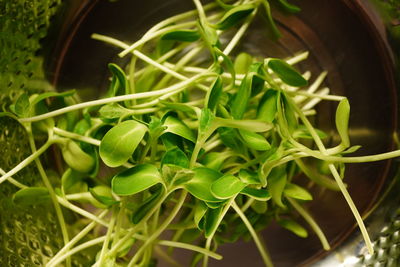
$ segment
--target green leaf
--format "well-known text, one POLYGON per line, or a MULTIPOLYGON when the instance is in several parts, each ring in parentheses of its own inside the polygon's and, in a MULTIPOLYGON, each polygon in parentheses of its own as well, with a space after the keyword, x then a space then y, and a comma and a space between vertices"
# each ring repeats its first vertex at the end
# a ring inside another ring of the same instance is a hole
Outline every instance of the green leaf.
POLYGON ((239 132, 245 143, 249 148, 259 151, 264 151, 268 150, 272 147, 271 146, 264 136, 261 135, 253 132, 241 129, 239 129, 239 132))
POLYGON ((84 174, 76 171, 70 168, 68 168, 64 173, 62 176, 61 181, 62 190, 65 194, 72 193, 76 193, 86 191, 87 187, 86 183, 83 182, 83 178, 86 176, 84 174))
POLYGON ((214 120, 218 127, 228 127, 241 129, 248 130, 254 132, 265 132, 272 129, 273 125, 272 124, 261 121, 253 120, 235 120, 231 119, 215 118, 214 120))
POLYGON ((290 13, 297 13, 301 11, 301 9, 297 6, 289 3, 285 0, 276 0, 282 8, 286 11, 290 13))
POLYGON ((219 42, 220 44, 219 39, 216 29, 210 26, 210 25, 207 21, 202 18, 201 18, 198 20, 197 27, 199 30, 201 36, 208 48, 212 50, 213 47, 218 46, 219 42))
POLYGON ((243 151, 243 144, 240 139, 240 137, 236 129, 225 127, 222 127, 218 128, 218 133, 220 138, 224 145, 236 151, 243 151))
POLYGON ((235 196, 236 195, 246 186, 241 180, 236 177, 228 174, 221 177, 217 180, 212 183, 211 188, 211 192, 216 198, 223 199, 228 199, 235 196))
MULTIPOLYGON (((151 91, 151 89, 158 76, 159 72, 159 70, 154 67, 150 66, 148 66, 143 73, 144 74, 141 74, 139 78, 135 80, 135 89, 137 93, 151 91)), ((170 43, 166 41, 162 42, 160 43, 170 43)))
POLYGON ((336 119, 335 117, 336 127, 338 132, 341 138, 342 144, 346 148, 350 146, 350 139, 348 133, 348 128, 350 112, 350 106, 349 102, 347 98, 344 99, 340 101, 336 111, 336 119))
POLYGON ((305 189, 297 185, 289 183, 287 183, 285 187, 284 192, 285 196, 301 200, 309 201, 313 199, 312 195, 305 189))
POLYGON ((218 171, 221 167, 224 162, 230 156, 227 154, 223 155, 225 154, 218 152, 209 152, 202 157, 202 159, 201 163, 208 168, 213 169, 218 171))
POLYGON ((211 48, 214 56, 215 66, 220 66, 221 68, 221 63, 225 68, 227 72, 231 75, 231 86, 234 87, 235 85, 235 72, 233 63, 231 59, 221 51, 218 47, 215 46, 211 48), (220 58, 222 58, 222 62, 220 62, 220 58))
POLYGON ((285 168, 285 166, 278 166, 280 167, 275 167, 270 173, 268 177, 268 187, 267 185, 268 190, 271 194, 271 196, 274 202, 279 206, 283 208, 287 207, 283 204, 282 199, 282 195, 286 185, 287 180, 287 176, 285 168))
POLYGON ((179 119, 173 116, 168 116, 164 121, 163 126, 166 126, 167 128, 164 132, 169 132, 182 137, 194 143, 196 142, 196 137, 191 129, 179 119))
POLYGON ((111 89, 112 87, 112 95, 114 96, 122 94, 127 94, 129 91, 128 87, 128 83, 125 72, 117 65, 113 63, 109 63, 108 66, 109 69, 112 74, 113 75, 111 89))
POLYGON ((219 208, 227 202, 225 201, 222 201, 218 202, 205 202, 205 203, 207 206, 208 207, 211 209, 215 209, 219 208))
POLYGON ((280 59, 272 58, 273 59, 269 59, 267 64, 270 69, 285 83, 291 86, 298 87, 306 86, 308 82, 304 78, 301 74, 296 71, 293 67, 284 61, 280 59))
POLYGON ((298 236, 304 238, 308 237, 308 233, 306 229, 294 221, 285 219, 283 219, 278 221, 278 224, 284 228, 292 232, 298 236))
POLYGON ((222 8, 226 10, 228 10, 234 7, 234 5, 224 3, 223 0, 216 0, 217 4, 222 8))
POLYGON ((29 97, 27 93, 23 93, 17 100, 15 104, 14 111, 15 109, 15 114, 21 117, 25 117, 29 115, 30 105, 31 105, 30 102, 29 97))
POLYGON ((249 187, 245 187, 240 193, 246 195, 259 201, 266 201, 272 198, 269 192, 265 189, 258 189, 249 187))
POLYGON ((195 109, 195 107, 188 105, 188 104, 171 102, 162 100, 158 102, 171 110, 179 111, 190 114, 196 114, 195 109))
POLYGON ((201 37, 200 33, 196 30, 175 30, 165 33, 161 38, 161 40, 177 41, 184 42, 192 42, 197 41, 201 37))
POLYGON ((295 112, 294 108, 292 107, 288 101, 287 102, 286 96, 282 95, 282 103, 283 107, 284 117, 286 121, 288 129, 291 134, 296 130, 298 126, 298 121, 295 112))
POLYGON ((252 4, 243 4, 234 7, 228 10, 221 19, 215 26, 217 28, 221 30, 225 30, 234 26, 251 14, 255 8, 256 7, 252 4))
POLYGON ((99 113, 101 119, 112 120, 118 119, 123 116, 132 112, 131 110, 127 109, 116 103, 111 103, 113 104, 108 104, 103 106, 100 108, 99 113))
POLYGON ((202 109, 200 118, 199 123, 199 136, 202 136, 207 133, 214 124, 215 117, 213 113, 209 110, 211 109, 203 108, 205 109, 202 109))
POLYGON ((144 200, 144 202, 137 208, 136 212, 134 212, 131 218, 132 223, 134 224, 138 224, 147 214, 150 211, 159 203, 159 201, 163 195, 164 190, 162 186, 160 186, 151 196, 144 200))
POLYGON ((61 147, 61 151, 64 159, 68 166, 73 169, 79 172, 84 173, 89 173, 95 166, 95 162, 94 158, 82 150, 80 146, 75 142, 69 139, 63 139, 66 141, 62 143, 61 147))
MULTIPOLYGON (((303 125, 298 125, 297 129, 293 132, 293 138, 297 139, 298 138, 309 139, 313 139, 313 138, 307 128, 303 125)), ((314 128, 314 129, 319 137, 322 139, 324 139, 328 137, 328 135, 324 132, 321 130, 314 128)))
POLYGON ((162 177, 158 170, 154 165, 148 164, 142 164, 123 171, 119 173, 112 178, 112 191, 118 195, 124 196, 133 195, 149 188, 152 186, 162 182, 162 177))
POLYGON ((207 108, 213 111, 215 111, 216 108, 218 104, 220 96, 221 96, 223 89, 223 84, 222 80, 220 76, 219 75, 212 85, 210 90, 208 91, 206 96, 205 99, 205 108, 207 108))
POLYGON ((266 201, 261 201, 255 200, 251 205, 251 207, 255 212, 259 214, 263 214, 267 211, 268 207, 268 206, 266 201))
POLYGON ((210 189, 213 182, 223 175, 222 174, 212 169, 202 167, 194 169, 194 174, 193 178, 184 185, 185 189, 191 194, 198 199, 203 201, 212 202, 220 202, 221 200, 214 197, 211 193, 210 189))
POLYGON ((276 25, 272 16, 271 11, 271 9, 268 0, 262 0, 262 3, 264 7, 265 10, 266 11, 261 13, 264 17, 266 19, 267 27, 272 33, 272 38, 277 39, 281 37, 281 34, 276 25))
POLYGON ((253 62, 253 58, 250 54, 243 52, 242 52, 235 58, 234 63, 234 69, 237 74, 243 74, 247 73, 249 68, 252 64, 253 62))
POLYGON ((161 160, 161 166, 166 165, 171 165, 178 166, 184 168, 189 168, 189 160, 187 156, 182 150, 177 147, 172 148, 167 151, 166 151, 161 160))
POLYGON ((50 195, 47 189, 48 188, 40 187, 27 187, 29 188, 25 188, 21 189, 14 194, 13 198, 13 202, 17 205, 25 206, 26 207, 32 205, 47 203, 50 203, 50 195))
POLYGON ((264 85, 264 80, 257 76, 258 74, 263 72, 262 68, 263 66, 261 63, 257 62, 250 65, 249 70, 245 77, 243 79, 236 94, 235 95, 231 105, 230 106, 232 117, 235 119, 242 119, 247 109, 247 106, 251 96, 255 95, 263 89, 264 85))
POLYGON ((202 220, 206 213, 208 208, 207 209, 207 205, 204 202, 200 201, 196 201, 196 203, 194 213, 194 221, 197 227, 201 230, 203 229, 202 220))
POLYGON ((257 173, 256 172, 252 172, 248 170, 244 169, 241 169, 239 172, 239 177, 241 180, 243 182, 247 184, 260 184, 259 177, 257 173))
POLYGON ((205 216, 204 229, 206 238, 210 237, 213 232, 218 228, 219 224, 218 224, 220 217, 221 215, 222 217, 222 211, 223 207, 218 207, 220 208, 212 209, 208 209, 205 216))
POLYGON ((256 117, 258 120, 265 121, 269 123, 273 123, 272 122, 275 118, 277 110, 277 91, 276 91, 272 89, 268 89, 264 94, 261 99, 258 106, 257 113, 257 117, 256 117))
POLYGON ((116 125, 106 133, 101 142, 99 150, 101 158, 106 165, 110 167, 117 167, 123 165, 130 158, 137 147, 143 138, 147 131, 147 127, 141 123, 133 120, 128 120, 116 125))
POLYGON ((34 106, 41 101, 51 97, 64 97, 73 96, 76 92, 76 90, 67 90, 69 91, 61 92, 46 92, 38 95, 34 98, 32 100, 31 106, 34 106))
POLYGON ((109 207, 118 203, 120 202, 118 201, 116 201, 112 196, 111 188, 110 188, 107 186, 103 185, 99 185, 89 189, 89 191, 94 198, 99 202, 104 205, 104 206, 109 207))

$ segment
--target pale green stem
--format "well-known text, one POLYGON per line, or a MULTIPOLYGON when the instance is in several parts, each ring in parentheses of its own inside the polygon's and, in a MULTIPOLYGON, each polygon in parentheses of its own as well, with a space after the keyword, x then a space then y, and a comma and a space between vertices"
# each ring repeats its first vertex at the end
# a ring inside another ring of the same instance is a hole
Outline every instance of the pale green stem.
POLYGON ((53 267, 60 266, 59 264, 67 258, 81 251, 90 247, 101 243, 105 241, 106 237, 107 236, 103 236, 91 240, 81 244, 82 245, 77 246, 70 250, 66 253, 62 255, 61 255, 54 260, 51 266, 49 265, 46 266, 48 267, 53 267))
POLYGON ((365 241, 368 251, 371 255, 374 253, 374 249, 367 230, 361 216, 358 211, 344 184, 334 164, 328 164, 329 168, 339 187, 342 192, 343 195, 348 203, 350 208, 353 213, 356 220, 361 231, 363 237, 365 241))
POLYGON ((112 246, 118 242, 119 240, 122 226, 125 219, 126 209, 126 204, 127 200, 124 198, 122 198, 120 204, 116 226, 115 232, 115 236, 112 243, 112 246))
POLYGON ((246 226, 254 241, 260 253, 264 263, 267 267, 271 267, 274 265, 273 264, 270 257, 267 252, 266 249, 258 236, 251 223, 250 223, 245 215, 237 205, 234 201, 232 205, 233 208, 240 217, 246 226))
POLYGON ((115 243, 107 254, 107 256, 111 257, 115 255, 122 245, 136 234, 137 229, 141 227, 160 207, 160 206, 166 199, 171 192, 169 192, 164 195, 158 202, 145 216, 139 223, 128 230, 129 231, 124 234, 124 237, 119 240, 119 241, 115 243))
POLYGON ((254 17, 257 12, 258 8, 255 8, 254 10, 249 16, 236 33, 232 38, 228 45, 227 45, 223 51, 223 52, 225 55, 229 55, 238 43, 245 33, 250 25, 254 17))
POLYGON ((184 267, 183 265, 178 262, 172 257, 164 251, 164 250, 157 246, 155 246, 154 249, 156 254, 171 266, 180 267, 184 267))
MULTIPOLYGON (((182 81, 188 80, 189 78, 161 64, 148 57, 142 53, 136 50, 133 53, 139 58, 151 65, 172 76, 182 81)), ((205 86, 200 84, 197 84, 196 86, 203 90, 207 91, 208 89, 209 88, 205 86)))
POLYGON ((201 247, 188 244, 180 242, 166 240, 162 240, 157 242, 157 245, 161 245, 171 247, 180 248, 184 249, 198 252, 218 260, 219 260, 223 259, 221 255, 201 247))
POLYGON ((104 226, 108 227, 109 225, 108 223, 89 212, 75 205, 74 205, 65 199, 61 197, 57 196, 58 203, 59 203, 63 206, 83 216, 104 226))
POLYGON ((102 99, 90 101, 73 105, 56 110, 40 115, 35 116, 27 118, 22 118, 18 120, 22 123, 38 121, 53 117, 67 113, 73 111, 95 106, 111 103, 120 102, 132 99, 141 99, 145 98, 161 96, 173 92, 178 93, 183 89, 195 83, 200 79, 204 77, 216 75, 211 73, 203 73, 192 77, 187 80, 173 85, 157 91, 146 92, 126 95, 118 96, 102 99))
POLYGON ((332 95, 326 94, 326 90, 322 91, 320 92, 322 93, 308 93, 310 92, 300 90, 296 91, 282 90, 285 91, 287 94, 292 95, 296 95, 305 96, 311 98, 315 98, 324 100, 339 101, 340 101, 346 98, 347 97, 332 95))
POLYGON ((67 137, 76 140, 80 141, 97 146, 100 146, 101 141, 96 139, 78 134, 72 132, 66 131, 62 129, 55 127, 53 129, 54 133, 60 136, 67 137))
MULTIPOLYGON (((251 206, 252 204, 255 200, 254 198, 249 198, 246 202, 241 208, 242 213, 246 212, 251 206)), ((232 220, 237 218, 238 216, 239 218, 239 214, 237 213, 233 216, 232 220)))
POLYGON ((53 144, 53 140, 51 140, 49 139, 45 144, 21 162, 16 166, 5 174, 0 177, 0 184, 8 179, 20 171, 35 160, 36 159, 42 154, 53 144))
MULTIPOLYGON (((362 234, 366 244, 368 250, 370 254, 374 254, 374 250, 369 236, 364 223, 357 209, 346 188, 340 176, 337 171, 335 166, 332 163, 328 165, 331 172, 350 208, 357 222, 362 234)), ((314 128, 298 107, 292 101, 291 104, 294 108, 296 112, 307 128, 314 140, 320 150, 322 154, 326 155, 327 151, 325 147, 317 133, 314 128)))
POLYGON ((310 226, 311 227, 318 237, 322 245, 325 250, 330 250, 330 246, 324 233, 316 222, 308 212, 299 204, 294 199, 288 198, 287 199, 290 203, 296 210, 304 219, 310 226))
MULTIPOLYGON (((7 180, 11 183, 17 187, 21 189, 27 188, 29 187, 17 181, 11 177, 7 178, 9 179, 0 179, 0 184, 5 181, 7 180)), ((2 169, 0 167, 0 173, 1 175, 5 175, 7 173, 2 169)))
MULTIPOLYGON (((40 160, 37 156, 35 159, 35 163, 39 172, 43 182, 48 191, 54 207, 61 231, 63 237, 64 245, 69 242, 69 237, 68 232, 62 211, 58 201, 57 202, 57 197, 51 183, 50 182, 40 160)), ((26 128, 29 136, 30 147, 34 155, 37 151, 35 141, 31 130, 30 125, 26 128)), ((69 267, 71 266, 71 259, 68 257, 66 260, 66 266, 69 267)), ((49 132, 49 141, 52 137, 52 132, 49 132)))
POLYGON ((115 207, 113 211, 113 212, 109 225, 107 232, 105 241, 104 242, 101 250, 100 255, 98 262, 98 266, 103 266, 105 259, 106 252, 108 249, 112 233, 113 233, 114 229, 115 222, 117 217, 117 214, 115 214, 115 207))
POLYGON ((202 19, 206 19, 207 17, 204 9, 202 4, 201 4, 200 0, 193 0, 194 3, 196 7, 200 18, 202 19))
MULTIPOLYGON (((55 262, 57 262, 59 257, 63 255, 78 242, 85 236, 95 227, 97 223, 94 220, 90 223, 72 239, 60 250, 58 252, 46 265, 46 267, 55 267, 54 261, 55 262)), ((97 217, 102 218, 108 213, 108 210, 105 210, 97 217)))
POLYGON ((130 53, 147 42, 170 31, 177 30, 184 28, 188 28, 192 27, 196 25, 196 22, 192 21, 191 22, 187 22, 177 25, 170 26, 159 30, 152 33, 147 36, 146 37, 139 40, 134 43, 118 54, 119 57, 123 57, 130 53))
MULTIPOLYGON (((205 249, 208 250, 210 250, 212 240, 218 228, 229 209, 234 201, 235 197, 232 197, 225 205, 218 220, 216 224, 217 225, 210 234, 206 241, 205 249)), ((206 254, 204 257, 202 266, 205 267, 207 267, 209 258, 206 254)))
MULTIPOLYGON (((304 111, 305 110, 311 109, 315 107, 318 103, 319 103, 324 99, 317 97, 311 97, 311 99, 303 105, 301 109, 304 111)), ((330 89, 328 88, 323 88, 317 92, 317 94, 323 96, 323 95, 328 96, 329 94, 330 89)))
POLYGON ((158 227, 156 231, 154 231, 150 237, 146 239, 146 240, 135 254, 131 261, 129 263, 127 267, 132 267, 139 259, 139 258, 148 246, 154 242, 162 232, 163 232, 176 216, 180 210, 185 200, 187 195, 187 191, 183 190, 178 200, 178 202, 170 212, 170 214, 164 220, 162 224, 158 227))
MULTIPOLYGON (((309 87, 307 90, 308 93, 314 93, 319 87, 323 82, 327 75, 327 71, 323 71, 317 78, 309 87)), ((295 102, 301 102, 305 100, 307 98, 303 96, 296 96, 294 99, 295 102)))

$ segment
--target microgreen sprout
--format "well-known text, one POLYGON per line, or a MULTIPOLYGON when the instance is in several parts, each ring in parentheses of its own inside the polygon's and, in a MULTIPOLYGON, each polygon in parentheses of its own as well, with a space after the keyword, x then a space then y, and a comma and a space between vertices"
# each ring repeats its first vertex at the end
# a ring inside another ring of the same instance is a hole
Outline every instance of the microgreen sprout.
MULTIPOLYGON (((219 1, 203 6, 199 0, 194 0, 194 10, 171 17, 157 24, 132 45, 108 36, 93 33, 92 38, 121 49, 118 56, 132 58, 127 66, 110 65, 110 87, 103 98, 86 102, 77 102, 74 91, 33 95, 22 94, 0 115, 12 117, 23 125, 28 133, 32 154, 9 171, 0 170, 0 184, 7 181, 19 188, 13 199, 17 205, 39 205, 44 202, 53 202, 64 240, 64 247, 45 265, 51 267, 66 261, 67 266, 71 266, 71 257, 89 247, 98 246, 98 254, 93 259, 93 266, 150 266, 156 256, 171 263, 172 247, 194 251, 193 266, 202 261, 202 266, 207 266, 209 258, 223 259, 217 252, 218 245, 248 237, 253 239, 266 266, 273 265, 258 229, 265 229, 271 220, 298 236, 307 238, 309 228, 316 234, 325 250, 330 250, 330 244, 318 223, 307 210, 307 203, 313 200, 314 185, 335 191, 341 191, 354 215, 363 235, 369 252, 373 254, 373 248, 362 219, 343 182, 344 164, 377 161, 400 156, 400 150, 376 155, 354 157, 346 155, 360 148, 352 145, 348 134, 350 105, 347 97, 332 95, 323 82, 328 72, 300 74, 295 65, 308 57, 309 52, 302 52, 287 59, 267 58, 235 50, 257 15, 263 16, 275 36, 281 35, 272 18, 269 2, 265 0, 219 1), (337 106, 335 123, 340 143, 333 147, 326 147, 324 140, 328 135, 313 125, 309 117, 318 115, 314 108, 320 101, 333 101, 337 106), (43 156, 52 147, 57 147, 63 164, 59 184, 51 184, 42 163, 43 156), (11 177, 30 164, 36 164, 43 181, 43 186, 27 187, 11 177), (61 205, 75 213, 87 224, 81 231, 72 231, 64 218, 61 205), (324 173, 309 163, 325 160, 330 173, 324 173), (310 189, 300 186, 297 182, 305 177, 312 181, 310 189), (95 229, 99 229, 95 238, 83 241, 95 229), (171 240, 163 240, 166 230, 173 234, 171 240), (298 222, 299 215, 309 226, 305 226, 298 222), (227 35, 232 37, 229 42, 220 41, 227 35), (92 209, 84 209, 82 205, 90 203, 92 209)), ((290 12, 298 12, 299 8, 283 0, 276 0, 278 5, 290 12)))

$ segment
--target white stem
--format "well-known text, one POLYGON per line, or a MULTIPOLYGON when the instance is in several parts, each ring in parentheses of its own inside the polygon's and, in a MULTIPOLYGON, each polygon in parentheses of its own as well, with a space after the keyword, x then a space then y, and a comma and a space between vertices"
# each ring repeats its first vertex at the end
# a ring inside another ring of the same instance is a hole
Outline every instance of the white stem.
POLYGON ((140 93, 118 96, 102 99, 90 101, 73 105, 56 110, 40 115, 27 118, 23 118, 18 121, 22 123, 38 121, 57 116, 73 111, 83 109, 89 107, 97 106, 110 103, 120 102, 128 100, 136 99, 140 99, 160 96, 168 93, 175 92, 177 93, 191 84, 204 77, 216 75, 212 73, 202 73, 194 76, 185 81, 178 83, 160 90, 140 93))
MULTIPOLYGON (((5 181, 7 180, 8 181, 17 187, 21 189, 27 188, 29 187, 17 181, 11 177, 6 178, 8 179, 2 179, 0 182, 0 184, 5 181)), ((1 175, 5 175, 7 173, 2 169, 0 167, 0 173, 1 175)))
POLYGON ((102 225, 108 227, 109 225, 109 224, 100 218, 89 212, 75 205, 74 205, 65 199, 61 197, 57 196, 57 199, 60 204, 65 207, 85 217, 102 225))
POLYGON ((245 215, 237 205, 234 201, 232 205, 233 208, 242 220, 244 224, 245 224, 253 239, 261 255, 265 265, 268 267, 273 267, 273 264, 264 246, 254 229, 251 223, 250 223, 245 215))
POLYGON ((101 141, 93 138, 81 135, 67 131, 64 130, 56 127, 53 128, 54 133, 60 136, 66 137, 80 141, 91 144, 96 146, 100 146, 101 141))
MULTIPOLYGON (((65 254, 65 252, 66 252, 71 248, 85 236, 95 227, 97 223, 93 221, 87 225, 83 230, 76 235, 60 250, 58 252, 46 265, 46 267, 51 267, 55 266, 53 262, 58 262, 58 258, 65 254)), ((108 213, 108 210, 105 210, 97 217, 102 218, 108 213)))

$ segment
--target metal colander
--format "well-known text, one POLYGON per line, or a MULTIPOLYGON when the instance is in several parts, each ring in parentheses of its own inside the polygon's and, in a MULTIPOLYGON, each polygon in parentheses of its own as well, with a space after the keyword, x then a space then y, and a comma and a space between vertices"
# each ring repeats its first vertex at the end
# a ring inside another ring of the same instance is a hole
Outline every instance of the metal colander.
MULTIPOLYGON (((57 0, 0 0, 0 104, 3 108, 13 102, 23 91, 36 92, 51 90, 51 86, 46 77, 44 62, 48 46, 56 40, 49 37, 49 32, 55 23, 55 18, 63 16, 67 3, 57 0)), ((13 205, 12 196, 18 189, 11 184, 6 182, 0 185, 0 266, 44 266, 49 260, 63 245, 61 233, 58 225, 53 206, 49 205, 32 206, 25 208, 13 205)), ((400 266, 400 210, 397 210, 399 199, 395 191, 400 185, 396 182, 380 208, 376 210, 367 222, 374 238, 377 252, 374 256, 368 256, 362 248, 363 244, 359 236, 355 234, 342 246, 315 265, 320 266, 337 266, 341 264, 348 266, 400 266)), ((0 117, 0 165, 5 173, 30 154, 29 145, 25 132, 19 124, 10 118, 0 117)), ((17 174, 14 178, 30 186, 41 185, 41 180, 36 168, 33 164, 17 174)), ((393 18, 400 15, 400 5, 397 0, 381 0, 382 7, 390 12, 388 17, 392 16, 392 27, 391 32, 399 32, 398 25, 400 17, 393 18)), ((72 257, 72 266, 89 266, 94 256, 90 252, 72 257)), ((70 224, 74 223, 72 215, 70 224)))

